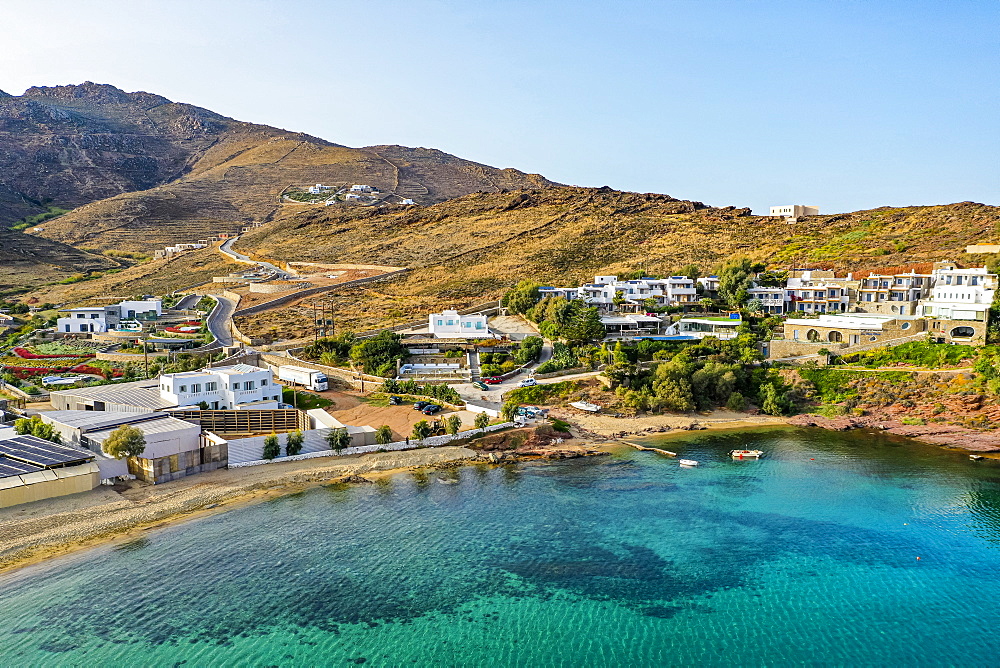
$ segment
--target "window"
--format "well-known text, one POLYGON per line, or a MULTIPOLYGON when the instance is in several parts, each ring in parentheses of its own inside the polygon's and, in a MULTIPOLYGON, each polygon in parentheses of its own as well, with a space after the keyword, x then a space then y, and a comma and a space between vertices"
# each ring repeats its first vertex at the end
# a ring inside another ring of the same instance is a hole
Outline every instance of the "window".
POLYGON ((179 392, 182 393, 186 393, 187 391, 187 387, 186 385, 183 385, 179 386, 179 392))
POLYGON ((261 379, 260 382, 261 387, 263 387, 267 385, 268 384, 268 380, 265 378, 263 379, 261 379))
POLYGON ((454 321, 451 319, 450 318, 447 322, 447 325, 451 326, 454 325, 454 321))
POLYGON ((477 322, 476 325, 476 329, 484 329, 484 323, 480 322, 477 322))
POLYGON ((191 388, 191 392, 194 393, 200 393, 202 389, 202 385, 197 383, 196 384, 192 384, 191 388))
POLYGON ((442 319, 438 319, 437 321, 437 325, 440 326, 444 325, 443 324, 443 320, 442 319))
POLYGON ((80 330, 81 332, 85 332, 89 331, 88 326, 87 324, 84 324, 80 325, 80 330))
POLYGON ((64 325, 64 331, 66 332, 70 332, 71 330, 71 326, 67 324, 68 325, 64 325))
POLYGON ((236 383, 232 383, 232 385, 231 389, 234 390, 238 390, 239 388, 239 384, 238 382, 236 383))
POLYGON ((253 390, 255 386, 255 385, 254 381, 246 381, 244 384, 244 389, 247 390, 253 390))
POLYGON ((215 391, 219 388, 218 387, 216 382, 206 382, 205 387, 206 391, 215 391))
POLYGON ((978 277, 974 276, 973 276, 971 277, 970 278, 970 283, 968 283, 972 286, 974 286, 978 285, 978 277))

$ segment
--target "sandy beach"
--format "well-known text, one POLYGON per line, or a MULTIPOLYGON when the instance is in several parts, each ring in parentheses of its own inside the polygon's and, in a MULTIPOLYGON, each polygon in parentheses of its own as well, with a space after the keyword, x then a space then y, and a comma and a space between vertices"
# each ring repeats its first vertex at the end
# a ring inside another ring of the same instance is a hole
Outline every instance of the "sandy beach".
POLYGON ((385 475, 418 467, 427 467, 477 458, 478 452, 462 447, 442 447, 344 457, 335 457, 271 464, 250 468, 222 469, 161 485, 134 485, 120 492, 110 488, 100 488, 92 492, 0 509, 0 572, 30 564, 58 555, 110 541, 127 539, 138 532, 183 519, 230 509, 236 505, 294 492, 312 485, 332 482, 354 475, 385 475))
POLYGON ((608 438, 622 435, 626 436, 694 429, 728 429, 787 424, 786 418, 763 415, 752 415, 722 410, 693 414, 679 415, 675 414, 653 415, 631 418, 618 418, 602 414, 590 414, 577 410, 558 408, 550 411, 549 415, 573 424, 578 428, 573 431, 583 437, 608 438))

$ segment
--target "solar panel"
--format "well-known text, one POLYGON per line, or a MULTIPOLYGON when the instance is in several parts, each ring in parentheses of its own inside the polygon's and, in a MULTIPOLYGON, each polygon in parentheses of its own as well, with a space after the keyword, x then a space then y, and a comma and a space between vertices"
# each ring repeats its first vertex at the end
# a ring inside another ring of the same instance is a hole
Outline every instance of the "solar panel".
POLYGON ((35 472, 42 469, 30 464, 9 459, 0 455, 0 478, 8 477, 35 472))
POLYGON ((23 435, 0 441, 0 456, 34 465, 42 468, 46 468, 74 463, 82 463, 94 459, 93 454, 63 445, 53 443, 34 436, 23 435))

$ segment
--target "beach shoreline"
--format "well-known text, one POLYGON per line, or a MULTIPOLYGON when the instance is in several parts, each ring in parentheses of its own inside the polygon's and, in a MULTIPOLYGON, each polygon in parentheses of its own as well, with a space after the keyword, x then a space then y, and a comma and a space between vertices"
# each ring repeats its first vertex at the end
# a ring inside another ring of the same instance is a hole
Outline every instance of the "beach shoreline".
POLYGON ((222 469, 161 485, 139 485, 120 492, 105 488, 86 493, 0 509, 0 574, 59 556, 109 543, 125 542, 149 530, 301 491, 310 487, 347 481, 356 475, 372 478, 420 469, 433 469, 442 465, 475 460, 481 456, 478 452, 458 445, 403 451, 275 463, 252 468, 222 469))

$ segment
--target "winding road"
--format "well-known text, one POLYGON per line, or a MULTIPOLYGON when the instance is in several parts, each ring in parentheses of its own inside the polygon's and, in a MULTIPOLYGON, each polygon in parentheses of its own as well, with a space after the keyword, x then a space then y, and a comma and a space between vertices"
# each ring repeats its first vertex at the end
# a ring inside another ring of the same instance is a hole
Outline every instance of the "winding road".
POLYGON ((276 279, 281 280, 290 278, 290 274, 272 264, 267 262, 254 260, 247 256, 232 249, 232 244, 240 238, 235 237, 222 243, 219 248, 221 252, 237 262, 256 265, 263 269, 274 273, 276 279))

